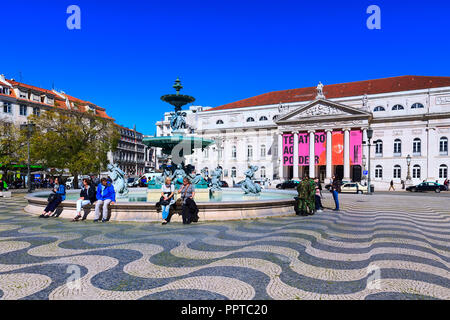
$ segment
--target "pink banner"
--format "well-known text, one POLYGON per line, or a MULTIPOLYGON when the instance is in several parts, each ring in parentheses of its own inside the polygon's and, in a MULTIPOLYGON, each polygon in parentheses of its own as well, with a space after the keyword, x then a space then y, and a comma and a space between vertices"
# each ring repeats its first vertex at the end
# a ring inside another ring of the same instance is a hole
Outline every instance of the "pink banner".
POLYGON ((283 140, 282 144, 283 150, 283 166, 293 166, 293 158, 294 150, 293 146, 294 138, 293 134, 283 134, 282 140, 283 140))
POLYGON ((301 133, 298 135, 299 143, 299 166, 308 166, 309 164, 309 134, 307 133, 301 133))
POLYGON ((326 165, 326 133, 324 132, 320 132, 315 134, 315 165, 326 165))
POLYGON ((353 130, 351 131, 350 132, 350 165, 361 165, 362 163, 362 131, 360 130, 353 130))

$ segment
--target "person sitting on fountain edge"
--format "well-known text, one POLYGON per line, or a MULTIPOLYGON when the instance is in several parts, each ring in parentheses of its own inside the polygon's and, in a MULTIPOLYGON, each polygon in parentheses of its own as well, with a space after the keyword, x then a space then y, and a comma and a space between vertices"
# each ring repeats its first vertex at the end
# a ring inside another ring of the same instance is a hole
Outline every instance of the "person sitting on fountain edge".
POLYGON ((182 212, 183 224, 189 224, 192 222, 198 222, 198 209, 196 204, 194 200, 195 193, 195 189, 188 178, 184 177, 183 181, 183 185, 181 187, 178 191, 181 197, 182 203, 182 212))
POLYGON ((98 185, 96 198, 97 198, 95 209, 95 217, 94 222, 98 222, 100 218, 100 207, 103 207, 102 214, 102 222, 108 221, 108 208, 109 204, 114 204, 116 200, 115 195, 115 191, 113 185, 109 182, 107 178, 102 178, 100 184, 98 185))

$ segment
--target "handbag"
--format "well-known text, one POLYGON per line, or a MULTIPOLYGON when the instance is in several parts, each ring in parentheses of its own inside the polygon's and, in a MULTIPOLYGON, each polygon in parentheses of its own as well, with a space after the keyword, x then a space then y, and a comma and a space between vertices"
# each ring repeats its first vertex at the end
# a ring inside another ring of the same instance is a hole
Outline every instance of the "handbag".
POLYGON ((55 200, 57 195, 55 193, 51 193, 48 198, 47 200, 49 203, 55 200))

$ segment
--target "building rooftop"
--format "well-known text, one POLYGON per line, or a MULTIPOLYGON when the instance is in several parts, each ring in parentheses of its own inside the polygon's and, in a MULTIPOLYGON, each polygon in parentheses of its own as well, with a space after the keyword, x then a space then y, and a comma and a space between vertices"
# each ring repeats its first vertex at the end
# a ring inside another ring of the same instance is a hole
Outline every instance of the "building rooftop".
MULTIPOLYGON (((17 97, 14 90, 10 90, 10 94, 8 96, 16 99, 20 101, 47 106, 68 110, 74 107, 74 110, 82 112, 86 112, 88 108, 94 108, 97 116, 107 119, 114 120, 114 119, 107 115, 105 109, 98 106, 90 102, 70 96, 63 92, 58 92, 54 90, 49 90, 30 85, 16 81, 12 79, 5 79, 3 75, 0 78, 0 85, 9 85, 13 89, 17 88, 23 90, 30 91, 36 94, 45 95, 50 98, 54 99, 54 103, 50 104, 40 101, 35 101, 23 98, 17 97)), ((2 97, 7 95, 1 94, 2 97)))
MULTIPOLYGON (((353 82, 327 85, 324 85, 323 90, 326 99, 342 98, 347 97, 377 94, 433 88, 450 87, 450 77, 420 76, 407 75, 403 76, 353 82)), ((301 88, 277 91, 267 93, 241 100, 216 107, 205 111, 212 111, 234 109, 258 106, 307 101, 315 100, 317 93, 316 87, 301 88)))

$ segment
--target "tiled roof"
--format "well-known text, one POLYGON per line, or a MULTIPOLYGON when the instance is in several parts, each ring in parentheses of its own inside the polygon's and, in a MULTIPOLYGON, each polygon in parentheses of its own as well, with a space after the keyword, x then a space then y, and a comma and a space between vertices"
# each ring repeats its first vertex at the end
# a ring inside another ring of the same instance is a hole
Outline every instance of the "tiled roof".
MULTIPOLYGON (((27 89, 51 96, 55 100, 55 104, 51 105, 35 101, 33 101, 16 97, 14 90, 10 90, 11 92, 11 97, 14 97, 18 100, 48 106, 56 107, 60 109, 64 109, 69 110, 65 102, 65 99, 63 99, 57 94, 53 91, 33 86, 12 80, 5 79, 14 87, 18 87, 27 89)), ((107 119, 115 120, 107 115, 105 109, 98 106, 90 102, 79 99, 61 92, 60 94, 66 97, 71 102, 75 102, 80 104, 82 106, 78 109, 81 113, 86 111, 84 107, 88 105, 95 107, 97 116, 107 119)))
MULTIPOLYGON (((323 92, 327 99, 342 98, 347 97, 386 93, 424 89, 450 86, 450 77, 416 76, 401 76, 395 77, 338 84, 324 85, 323 92)), ((314 100, 317 94, 316 87, 303 88, 277 91, 271 92, 219 106, 205 111, 214 111, 275 104, 308 101, 314 100)))

